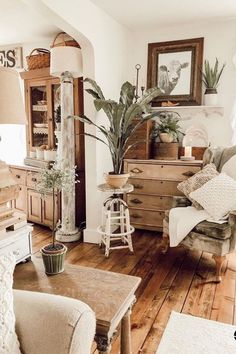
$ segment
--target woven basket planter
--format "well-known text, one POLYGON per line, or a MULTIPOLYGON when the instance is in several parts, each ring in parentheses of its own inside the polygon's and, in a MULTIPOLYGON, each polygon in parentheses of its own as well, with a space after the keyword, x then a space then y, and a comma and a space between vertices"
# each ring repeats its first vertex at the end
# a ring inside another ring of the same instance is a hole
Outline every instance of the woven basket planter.
POLYGON ((32 70, 44 68, 50 66, 50 51, 46 49, 40 48, 36 48, 31 51, 30 55, 26 57, 28 68, 28 70, 32 70))
POLYGON ((46 246, 41 249, 41 251, 42 257, 45 269, 45 273, 48 275, 53 275, 61 273, 64 271, 64 263, 67 250, 67 248, 65 245, 61 244, 64 247, 59 251, 51 251, 45 250, 45 247, 48 247, 46 246))

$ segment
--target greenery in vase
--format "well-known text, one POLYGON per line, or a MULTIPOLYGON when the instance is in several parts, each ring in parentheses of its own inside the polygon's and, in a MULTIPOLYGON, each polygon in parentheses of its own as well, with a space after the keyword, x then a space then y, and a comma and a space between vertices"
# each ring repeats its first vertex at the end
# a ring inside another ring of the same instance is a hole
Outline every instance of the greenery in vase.
POLYGON ((123 159, 127 151, 134 145, 138 144, 139 142, 130 145, 128 141, 139 127, 146 121, 154 117, 156 113, 150 113, 150 108, 149 104, 156 96, 161 95, 161 91, 157 87, 146 90, 141 98, 135 102, 135 88, 131 83, 126 82, 121 86, 120 97, 118 102, 105 98, 101 89, 94 80, 88 78, 83 81, 89 83, 93 87, 85 90, 94 97, 94 104, 97 111, 104 110, 109 122, 109 127, 105 127, 104 125, 97 125, 92 120, 85 116, 74 116, 72 117, 86 123, 92 125, 97 128, 102 135, 103 139, 95 135, 86 133, 84 134, 98 140, 108 146, 111 155, 113 167, 113 174, 121 174, 123 159), (138 120, 134 120, 134 118, 141 118, 138 120))
POLYGON ((75 171, 75 167, 71 169, 62 169, 58 168, 55 163, 51 168, 46 168, 41 171, 40 176, 40 181, 37 186, 37 189, 42 195, 44 197, 51 192, 53 200, 52 213, 53 217, 52 224, 52 245, 55 250, 55 233, 59 225, 55 225, 55 198, 57 193, 62 190, 68 191, 72 190, 74 184, 78 182, 76 179, 77 175, 75 171))
POLYGON ((61 105, 58 105, 58 106, 54 112, 54 117, 55 123, 61 123, 61 105))
POLYGON ((174 140, 175 141, 179 141, 179 135, 184 135, 180 128, 181 128, 179 124, 180 116, 177 112, 162 111, 160 112, 161 111, 157 112, 156 113, 160 121, 156 121, 151 134, 151 138, 155 140, 159 137, 160 133, 166 133, 172 136, 174 140))
POLYGON ((204 72, 203 70, 201 71, 202 75, 202 80, 206 88, 207 89, 214 90, 216 93, 217 86, 218 88, 219 81, 226 64, 224 63, 220 69, 219 64, 219 62, 217 58, 216 58, 214 66, 215 67, 211 67, 209 61, 207 60, 204 61, 204 72))

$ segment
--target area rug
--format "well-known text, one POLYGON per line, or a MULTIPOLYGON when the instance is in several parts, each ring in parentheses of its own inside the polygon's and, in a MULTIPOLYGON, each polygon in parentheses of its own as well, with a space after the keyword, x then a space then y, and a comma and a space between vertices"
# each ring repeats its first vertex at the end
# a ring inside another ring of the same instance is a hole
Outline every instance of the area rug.
POLYGON ((231 354, 236 353, 236 326, 226 324, 179 313, 172 312, 166 328, 163 335, 156 354, 231 354))

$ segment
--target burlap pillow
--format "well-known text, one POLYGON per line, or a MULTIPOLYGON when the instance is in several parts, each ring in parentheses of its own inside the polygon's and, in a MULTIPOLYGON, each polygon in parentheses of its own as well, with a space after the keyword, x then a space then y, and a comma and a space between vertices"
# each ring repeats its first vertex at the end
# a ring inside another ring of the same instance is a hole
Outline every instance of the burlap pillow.
POLYGON ((200 188, 201 187, 210 180, 215 177, 219 175, 218 171, 216 169, 215 165, 211 163, 212 164, 207 164, 202 170, 198 172, 193 176, 177 185, 179 186, 176 187, 192 202, 193 206, 197 208, 198 209, 203 209, 202 206, 190 197, 190 193, 200 188))

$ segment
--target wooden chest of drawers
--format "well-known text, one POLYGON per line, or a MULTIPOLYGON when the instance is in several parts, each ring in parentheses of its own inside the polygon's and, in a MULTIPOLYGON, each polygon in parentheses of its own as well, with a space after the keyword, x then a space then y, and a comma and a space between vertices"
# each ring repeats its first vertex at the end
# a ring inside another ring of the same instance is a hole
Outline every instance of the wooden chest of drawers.
POLYGON ((177 185, 182 181, 190 177, 200 170, 202 166, 202 161, 186 161, 176 160, 172 161, 156 160, 135 160, 127 159, 124 163, 124 173, 130 173, 129 181, 134 187, 134 191, 131 193, 125 196, 127 202, 130 210, 131 223, 135 228, 161 231, 165 211, 171 208, 173 196, 180 196, 183 194, 177 189, 177 185))

